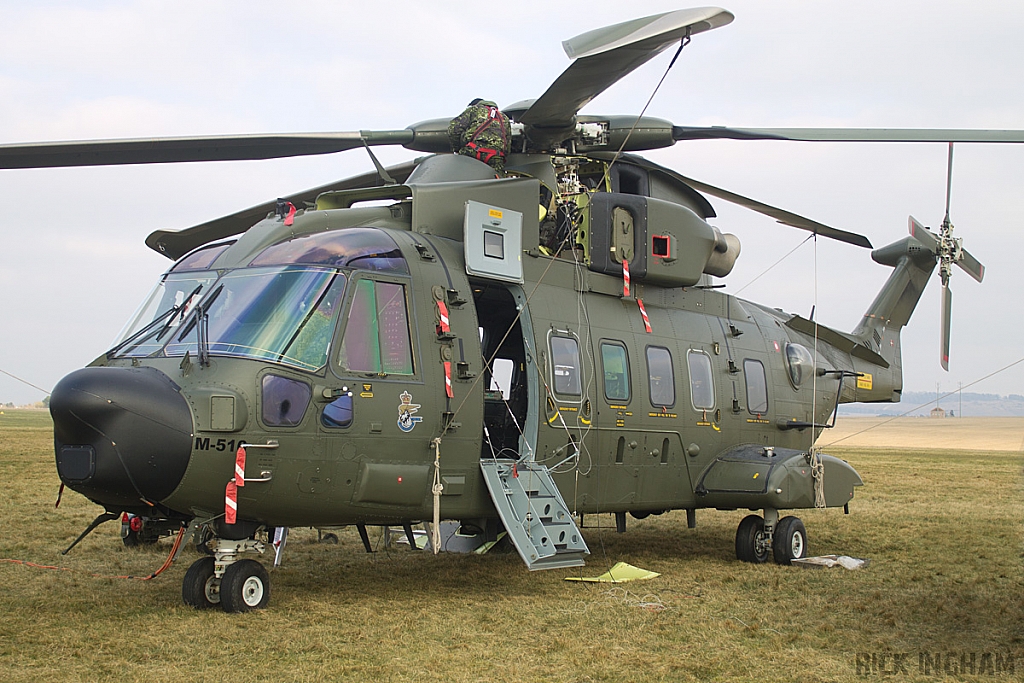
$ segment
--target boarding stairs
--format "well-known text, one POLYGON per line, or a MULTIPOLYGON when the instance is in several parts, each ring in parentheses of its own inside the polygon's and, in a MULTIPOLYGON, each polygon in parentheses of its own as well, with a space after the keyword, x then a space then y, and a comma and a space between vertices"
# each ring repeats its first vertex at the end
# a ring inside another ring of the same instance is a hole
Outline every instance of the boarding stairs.
POLYGON ((507 532, 522 559, 531 571, 583 566, 585 557, 590 552, 547 468, 529 459, 516 461, 509 459, 482 458, 481 468, 492 499, 507 532))

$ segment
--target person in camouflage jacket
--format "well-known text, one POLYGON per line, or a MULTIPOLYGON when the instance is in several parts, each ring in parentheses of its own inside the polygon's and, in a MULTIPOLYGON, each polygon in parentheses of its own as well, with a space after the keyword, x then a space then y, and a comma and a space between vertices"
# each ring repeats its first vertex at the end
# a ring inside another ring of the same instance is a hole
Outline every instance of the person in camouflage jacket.
POLYGON ((489 164, 499 175, 504 173, 504 162, 510 148, 511 128, 508 117, 500 111, 495 103, 477 98, 464 111, 450 122, 448 132, 453 151, 459 154, 472 157, 489 164))

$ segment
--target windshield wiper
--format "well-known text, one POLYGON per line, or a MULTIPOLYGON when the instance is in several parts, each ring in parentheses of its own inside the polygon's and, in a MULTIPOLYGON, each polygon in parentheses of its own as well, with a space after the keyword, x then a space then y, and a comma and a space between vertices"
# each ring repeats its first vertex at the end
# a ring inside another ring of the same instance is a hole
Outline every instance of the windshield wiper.
POLYGON ((194 309, 194 313, 190 318, 188 323, 184 327, 180 335, 178 336, 177 341, 180 342, 191 332, 198 322, 200 317, 204 316, 223 290, 224 286, 222 283, 215 289, 203 300, 198 303, 194 309))
MULTIPOLYGON (((181 304, 175 307, 179 312, 178 315, 180 315, 179 324, 187 311, 187 308, 193 298, 197 295, 204 285, 200 284, 183 300, 181 304)), ((154 340, 159 341, 169 329, 176 315, 172 315, 156 336, 154 340)))
POLYGON ((141 329, 118 344, 106 353, 108 359, 115 357, 117 353, 130 344, 144 337, 161 323, 165 323, 155 338, 158 342, 171 325, 176 314, 185 310, 190 302, 204 285, 200 284, 179 304, 173 305, 141 329))

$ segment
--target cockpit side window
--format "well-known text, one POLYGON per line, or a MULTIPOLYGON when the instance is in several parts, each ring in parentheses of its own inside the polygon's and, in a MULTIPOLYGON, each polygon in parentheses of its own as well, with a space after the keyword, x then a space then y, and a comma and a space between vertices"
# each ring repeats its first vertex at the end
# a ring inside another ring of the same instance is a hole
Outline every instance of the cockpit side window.
POLYGON ((414 373, 405 286, 397 283, 361 279, 356 282, 338 358, 339 365, 346 370, 363 373, 410 375, 414 373))

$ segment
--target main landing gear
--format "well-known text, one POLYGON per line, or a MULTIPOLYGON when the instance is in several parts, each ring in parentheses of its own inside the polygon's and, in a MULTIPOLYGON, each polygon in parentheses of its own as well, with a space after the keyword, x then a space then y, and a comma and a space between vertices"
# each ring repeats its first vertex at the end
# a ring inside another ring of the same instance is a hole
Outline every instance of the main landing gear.
POLYGON ((765 563, 771 556, 778 565, 789 565, 792 560, 806 557, 808 549, 807 536, 803 522, 795 516, 789 516, 779 519, 778 511, 774 509, 765 509, 763 518, 756 515, 749 515, 740 522, 737 532, 735 544, 737 560, 754 563, 765 563))
POLYGON ((214 556, 201 558, 190 566, 185 575, 182 586, 182 595, 184 603, 198 609, 208 609, 219 605, 225 612, 235 613, 266 608, 270 598, 270 581, 268 572, 258 561, 251 559, 241 559, 241 554, 264 553, 266 544, 262 541, 253 539, 237 540, 213 539, 206 544, 214 556))

